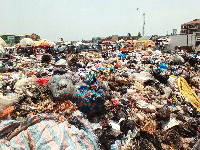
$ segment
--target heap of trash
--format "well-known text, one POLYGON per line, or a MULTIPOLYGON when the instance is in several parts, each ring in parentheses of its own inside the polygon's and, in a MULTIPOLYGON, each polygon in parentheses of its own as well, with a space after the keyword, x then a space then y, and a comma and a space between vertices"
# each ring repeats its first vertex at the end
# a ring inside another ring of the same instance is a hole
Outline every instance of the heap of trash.
POLYGON ((198 150, 200 146, 200 56, 193 54, 180 52, 166 53, 162 53, 158 50, 152 51, 134 51, 127 53, 123 53, 117 50, 112 52, 105 51, 100 53, 96 52, 83 52, 76 54, 67 54, 61 53, 58 55, 44 54, 40 57, 36 57, 35 55, 21 56, 14 54, 9 55, 9 59, 0 61, 0 88, 1 92, 0 99, 0 149, 76 149, 127 150, 140 149, 144 150, 161 149, 167 150, 172 149, 188 149, 198 150))

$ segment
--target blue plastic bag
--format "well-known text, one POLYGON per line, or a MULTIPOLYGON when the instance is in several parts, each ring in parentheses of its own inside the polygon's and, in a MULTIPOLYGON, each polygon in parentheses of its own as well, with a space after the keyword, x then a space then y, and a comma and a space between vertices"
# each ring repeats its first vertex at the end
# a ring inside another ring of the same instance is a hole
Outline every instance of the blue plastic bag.
POLYGON ((125 58, 126 58, 126 54, 124 54, 120 53, 120 57, 125 58))
POLYGON ((160 64, 160 68, 164 69, 168 69, 168 66, 164 63, 163 62, 160 64))

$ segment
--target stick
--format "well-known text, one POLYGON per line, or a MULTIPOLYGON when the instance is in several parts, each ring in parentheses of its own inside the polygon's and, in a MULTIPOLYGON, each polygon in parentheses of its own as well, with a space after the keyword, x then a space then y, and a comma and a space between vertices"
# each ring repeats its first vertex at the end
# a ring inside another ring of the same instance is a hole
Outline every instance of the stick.
POLYGON ((21 131, 25 130, 30 126, 35 124, 36 123, 40 122, 41 120, 41 118, 36 118, 38 119, 34 120, 31 122, 25 125, 19 129, 20 128, 17 129, 7 137, 8 142, 9 141, 14 137, 18 135, 21 131))

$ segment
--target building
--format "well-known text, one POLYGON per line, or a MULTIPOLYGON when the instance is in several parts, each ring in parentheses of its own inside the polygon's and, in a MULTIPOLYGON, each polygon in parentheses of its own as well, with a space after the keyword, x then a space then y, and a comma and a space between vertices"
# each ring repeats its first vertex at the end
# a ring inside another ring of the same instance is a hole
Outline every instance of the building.
POLYGON ((112 37, 112 41, 118 41, 119 39, 118 35, 113 35, 112 37))
POLYGON ((35 41, 39 41, 40 40, 40 36, 34 33, 30 35, 25 35, 26 38, 30 38, 35 41))
POLYGON ((128 40, 132 40, 132 37, 130 36, 119 36, 119 38, 118 36, 119 40, 123 40, 127 41, 128 40))
POLYGON ((20 34, 22 35, 16 34, 1 34, 0 37, 6 42, 8 46, 12 46, 18 43, 24 38, 30 38, 35 41, 36 41, 40 40, 40 36, 36 35, 38 34, 32 33, 34 34, 20 34))
POLYGON ((200 19, 195 19, 195 20, 185 23, 181 25, 181 30, 180 34, 193 34, 195 32, 200 32, 200 19))
POLYGON ((93 37, 92 39, 92 43, 98 43, 103 41, 104 40, 106 39, 103 37, 93 37))
POLYGON ((142 36, 142 37, 137 40, 139 41, 148 40, 152 40, 152 36, 142 36))
POLYGON ((16 42, 16 38, 15 35, 11 34, 2 34, 4 35, 0 35, 1 38, 6 42, 8 46, 12 46, 16 44, 15 40, 16 42))
POLYGON ((177 46, 181 46, 190 47, 193 49, 196 49, 200 44, 200 19, 193 19, 195 20, 182 24, 181 25, 181 30, 179 35, 176 34, 177 30, 175 29, 173 29, 173 34, 167 36, 169 40, 169 45, 168 49, 172 50, 176 49, 177 46))
POLYGON ((187 46, 193 48, 191 49, 196 49, 196 46, 197 48, 199 44, 200 46, 200 37, 199 39, 196 33, 192 33, 194 34, 187 34, 171 35, 167 36, 167 37, 169 41, 169 48, 170 50, 174 50, 177 46, 187 46))

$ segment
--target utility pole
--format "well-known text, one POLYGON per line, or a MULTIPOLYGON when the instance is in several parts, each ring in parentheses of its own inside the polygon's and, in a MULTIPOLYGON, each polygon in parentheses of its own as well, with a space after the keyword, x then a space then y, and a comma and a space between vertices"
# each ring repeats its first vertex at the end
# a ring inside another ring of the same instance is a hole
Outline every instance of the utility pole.
POLYGON ((143 33, 142 31, 143 35, 144 37, 145 31, 145 13, 143 13, 143 33))

